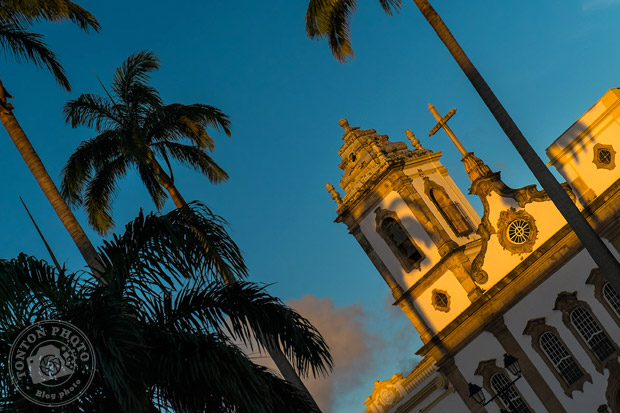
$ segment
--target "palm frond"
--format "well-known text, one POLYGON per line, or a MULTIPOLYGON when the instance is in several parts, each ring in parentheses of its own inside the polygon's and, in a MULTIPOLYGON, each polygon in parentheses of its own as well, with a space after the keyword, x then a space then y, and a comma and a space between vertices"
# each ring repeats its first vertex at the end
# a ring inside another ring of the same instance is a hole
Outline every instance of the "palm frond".
POLYGON ((86 393, 71 405, 71 411, 123 411, 155 413, 159 411, 195 412, 265 412, 300 413, 313 412, 312 405, 301 392, 263 367, 254 365, 242 351, 232 343, 230 336, 248 341, 263 337, 281 345, 297 365, 323 363, 315 368, 322 372, 331 366, 331 359, 320 351, 326 347, 321 337, 307 321, 265 292, 263 287, 241 281, 230 285, 214 282, 207 272, 217 275, 226 264, 230 273, 245 275, 246 269, 238 249, 225 232, 224 221, 200 204, 194 203, 163 216, 141 214, 127 225, 125 232, 100 247, 105 283, 97 283, 94 277, 49 266, 46 262, 22 255, 12 260, 0 260, 0 409, 10 411, 44 411, 28 405, 13 386, 7 373, 8 353, 16 337, 28 324, 43 319, 60 319, 71 323, 85 333, 94 347, 97 366, 94 378, 86 393), (309 338, 315 341, 305 346, 297 341, 309 338), (301 352, 293 357, 289 352, 301 352))
POLYGON ((99 371, 100 386, 106 389, 107 396, 115 401, 119 408, 114 410, 120 411, 135 412, 143 411, 142 406, 148 404, 147 389, 144 366, 151 362, 148 346, 143 337, 137 315, 140 310, 122 297, 112 295, 104 288, 100 287, 91 291, 88 299, 79 303, 68 316, 72 323, 88 336, 95 351, 95 358, 98 362, 97 367, 99 371))
POLYGON ((160 62, 158 58, 153 52, 147 51, 141 51, 130 55, 116 71, 112 84, 112 89, 117 96, 122 100, 126 100, 130 96, 130 92, 139 85, 146 86, 146 82, 150 79, 150 72, 158 69, 160 62))
POLYGON ((176 331, 168 332, 160 327, 148 341, 159 344, 150 351, 153 358, 149 371, 149 376, 160 379, 154 383, 160 404, 170 405, 176 412, 225 412, 244 411, 260 413, 283 412, 309 412, 308 406, 295 391, 279 394, 277 390, 291 390, 290 386, 261 367, 255 365, 236 347, 224 336, 207 333, 191 334, 176 331), (280 388, 272 388, 277 380, 280 388), (287 406, 286 401, 292 403, 287 406))
POLYGON ((247 268, 242 257, 241 251, 226 231, 227 222, 223 218, 212 213, 210 209, 200 202, 195 201, 182 208, 177 208, 164 216, 176 226, 183 229, 185 241, 189 245, 193 245, 198 249, 190 251, 197 255, 204 266, 202 271, 221 275, 225 279, 247 278, 247 268))
POLYGON ((379 0, 380 3, 385 13, 389 16, 391 16, 397 13, 402 5, 402 0, 379 0))
POLYGON ((94 126, 96 130, 100 131, 106 129, 108 130, 122 123, 121 118, 115 113, 116 109, 113 102, 108 98, 105 98, 91 94, 81 94, 77 99, 71 100, 64 105, 63 112, 66 122, 71 124, 73 128, 82 125, 89 127, 94 126))
POLYGON ((156 298, 157 303, 151 302, 149 307, 154 309, 152 322, 162 324, 176 331, 200 331, 207 326, 221 334, 225 333, 234 339, 243 341, 251 349, 256 342, 264 349, 266 344, 280 345, 301 376, 307 377, 310 373, 314 376, 325 375, 332 369, 332 361, 327 344, 310 322, 266 292, 265 288, 249 282, 239 281, 229 285, 222 283, 201 283, 186 286, 173 295, 169 293, 156 298))
POLYGON ((91 29, 99 31, 100 25, 94 16, 86 10, 73 2, 66 0, 4 0, 0 5, 0 21, 9 22, 24 25, 42 21, 59 22, 70 21, 74 23, 81 29, 87 31, 91 29))
POLYGON ((126 158, 119 156, 96 170, 93 177, 89 182, 85 190, 85 195, 83 204, 88 216, 89 223, 98 233, 103 234, 107 233, 114 224, 111 214, 111 203, 117 188, 117 181, 127 173, 128 162, 126 158))
MULTIPOLYGON (((306 33, 312 39, 320 39, 327 36, 330 48, 335 58, 344 63, 349 59, 353 57, 353 50, 351 44, 350 23, 353 15, 357 8, 357 0, 310 0, 306 14, 306 33)), ((403 0, 378 0, 386 15, 392 15, 398 12, 403 0)))
POLYGON ((165 106, 164 111, 170 111, 180 120, 187 119, 199 125, 204 129, 208 127, 223 131, 228 136, 232 135, 230 130, 231 124, 228 116, 222 112, 219 108, 203 104, 192 104, 188 105, 178 104, 171 104, 165 106))
POLYGON ((147 136, 152 137, 152 142, 178 141, 187 138, 198 147, 208 149, 212 151, 214 148, 214 142, 207 132, 206 128, 211 127, 217 130, 221 130, 228 136, 230 136, 230 119, 219 109, 208 105, 198 104, 185 105, 181 104, 170 104, 162 107, 161 110, 154 110, 149 113, 145 119, 144 124, 147 136))
POLYGON ((20 24, 0 23, 0 46, 5 52, 13 55, 17 61, 25 61, 33 63, 37 66, 48 70, 55 78, 58 84, 65 90, 70 91, 71 89, 70 85, 63 68, 57 59, 56 55, 51 51, 43 40, 43 36, 38 34, 26 31, 20 24))
POLYGON ((229 178, 228 174, 202 149, 197 147, 185 145, 174 142, 164 142, 152 145, 154 151, 158 152, 162 155, 167 154, 171 157, 184 164, 191 167, 204 175, 213 183, 221 183, 229 178))
POLYGON ((157 179, 155 174, 153 171, 151 166, 140 163, 137 167, 139 175, 156 207, 158 211, 163 207, 167 198, 167 193, 163 190, 161 185, 157 179))
POLYGON ((89 140, 82 142, 68 160, 61 173, 61 194, 65 200, 74 205, 81 205, 83 201, 81 197, 85 184, 91 180, 93 171, 104 167, 105 164, 115 159, 120 155, 118 142, 119 138, 117 130, 108 130, 89 140))
POLYGON ((213 214, 201 203, 190 203, 186 208, 176 209, 162 216, 153 214, 145 215, 141 212, 136 219, 127 224, 123 235, 115 235, 112 240, 106 241, 99 250, 105 268, 120 269, 115 276, 124 278, 120 281, 121 285, 138 278, 143 281, 155 284, 157 288, 151 291, 159 293, 164 289, 170 289, 182 284, 182 280, 189 278, 214 280, 225 276, 240 278, 247 276, 247 269, 239 249, 227 233, 224 220, 213 214))

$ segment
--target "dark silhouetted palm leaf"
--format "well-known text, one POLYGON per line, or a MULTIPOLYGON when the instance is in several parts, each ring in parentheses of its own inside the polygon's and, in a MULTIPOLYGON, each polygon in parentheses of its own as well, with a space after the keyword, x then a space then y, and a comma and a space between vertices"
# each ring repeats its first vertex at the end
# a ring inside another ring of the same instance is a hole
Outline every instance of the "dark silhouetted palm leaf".
MULTIPOLYGON (((100 246, 105 284, 95 282, 87 273, 75 273, 51 267, 44 262, 24 255, 12 260, 0 260, 0 366, 6 366, 10 345, 22 329, 33 322, 44 319, 57 319, 69 322, 83 331, 89 338, 95 349, 98 368, 95 379, 83 397, 69 407, 74 411, 113 411, 154 412, 162 410, 181 412, 312 412, 312 406, 298 390, 263 367, 255 365, 233 344, 232 340, 255 346, 258 334, 280 343, 302 372, 322 375, 331 368, 331 357, 321 336, 308 321, 266 292, 264 287, 242 281, 229 285, 220 282, 218 272, 224 268, 239 277, 247 272, 238 250, 225 231, 222 220, 212 214, 203 206, 192 204, 162 216, 141 214, 126 226, 125 232, 100 246), (190 229, 187 220, 220 241, 216 244, 209 236, 199 237, 190 229), (212 256, 203 254, 205 245, 209 245, 212 256)), ((0 410, 33 409, 14 390, 6 368, 0 368, 0 410)))

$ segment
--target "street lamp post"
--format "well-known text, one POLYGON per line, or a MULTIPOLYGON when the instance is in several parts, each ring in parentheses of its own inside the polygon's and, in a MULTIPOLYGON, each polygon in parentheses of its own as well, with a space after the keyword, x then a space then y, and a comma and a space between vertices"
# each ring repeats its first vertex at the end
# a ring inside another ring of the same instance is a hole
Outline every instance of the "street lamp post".
MULTIPOLYGON (((521 369, 517 358, 509 354, 504 354, 504 367, 512 374, 517 377, 515 379, 500 389, 496 390, 496 395, 489 400, 485 402, 486 397, 485 396, 482 388, 476 384, 470 383, 468 384, 469 388, 469 396, 475 400, 478 403, 484 406, 490 403, 498 397, 500 397, 512 387, 514 383, 522 377, 521 373, 521 369)), ((500 409, 500 413, 518 412, 510 399, 508 401, 510 412, 504 409, 500 409)))

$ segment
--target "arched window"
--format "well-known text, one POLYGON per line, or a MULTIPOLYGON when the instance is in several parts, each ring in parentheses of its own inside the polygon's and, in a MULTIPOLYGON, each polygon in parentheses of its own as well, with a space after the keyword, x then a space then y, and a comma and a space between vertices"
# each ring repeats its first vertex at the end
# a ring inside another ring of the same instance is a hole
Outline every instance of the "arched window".
POLYGON ((399 250, 399 252, 409 260, 415 262, 419 261, 422 257, 421 252, 416 248, 406 232, 402 227, 399 222, 392 218, 386 218, 382 224, 382 228, 388 236, 393 245, 399 250))
POLYGON ((613 286, 609 284, 598 268, 594 268, 586 281, 586 283, 594 286, 594 295, 620 327, 620 296, 613 286))
POLYGON ((490 381, 491 386, 496 394, 501 398, 505 405, 509 407, 511 412, 527 413, 531 413, 530 409, 527 406, 521 396, 515 388, 514 385, 510 385, 510 382, 504 374, 500 373, 497 373, 491 376, 490 381))
POLYGON ((589 311, 582 307, 576 307, 570 314, 570 320, 599 362, 602 363, 615 352, 615 347, 607 335, 602 329, 598 323, 593 317, 589 311))
POLYGON ((417 246, 398 220, 397 216, 394 212, 378 208, 376 209, 376 216, 377 232, 381 235, 399 261, 402 267, 408 272, 414 269, 419 269, 422 261, 425 257, 421 250, 417 246))
POLYGON ((615 289, 611 284, 606 282, 603 287, 603 295, 605 299, 608 303, 613 309, 616 313, 616 315, 620 316, 620 296, 615 289))
POLYGON ((561 292, 556 299, 555 309, 562 311, 562 319, 564 323, 573 333, 584 348, 598 371, 601 372, 605 368, 608 361, 616 358, 618 354, 617 347, 610 339, 607 333, 600 323, 593 315, 590 306, 586 302, 578 300, 576 291, 571 293, 565 292, 561 292))
POLYGON ((482 376, 483 385, 492 397, 496 395, 495 402, 499 409, 508 409, 512 412, 530 413, 532 410, 518 390, 514 383, 510 386, 510 381, 504 369, 497 366, 495 359, 480 361, 474 374, 482 376))
POLYGON ((545 318, 537 318, 529 320, 523 333, 531 336, 532 342, 532 346, 540 356, 561 385, 566 395, 572 398, 572 393, 577 390, 583 391, 583 386, 586 381, 592 382, 592 378, 582 367, 578 362, 562 340, 560 335, 555 327, 546 324, 545 318))
POLYGON ((579 381, 584 375, 584 374, 563 344, 554 333, 547 331, 540 336, 540 346, 554 366, 568 387, 579 381))
POLYGON ((451 200, 444 188, 427 178, 424 178, 424 184, 425 192, 452 230, 457 236, 465 236, 474 232, 474 228, 459 205, 451 200))

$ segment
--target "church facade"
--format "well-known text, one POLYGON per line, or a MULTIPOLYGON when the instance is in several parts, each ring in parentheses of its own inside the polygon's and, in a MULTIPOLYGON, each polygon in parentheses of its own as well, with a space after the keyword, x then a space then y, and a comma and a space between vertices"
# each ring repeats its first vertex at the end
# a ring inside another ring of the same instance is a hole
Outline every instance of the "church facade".
MULTIPOLYGON (((480 198, 484 212, 480 218, 440 161, 441 153, 425 149, 410 131, 405 131, 411 144, 390 141, 387 136, 350 126, 346 120, 340 120, 343 130, 341 195, 330 183, 326 187, 337 205, 337 222, 344 223, 384 279, 398 305, 418 332, 424 345, 416 352, 422 359, 414 370, 377 383, 365 403, 367 413, 441 412, 620 412, 620 295, 605 279, 546 194, 534 185, 514 189, 503 182, 499 171, 494 171, 461 144, 446 123, 453 111, 443 118, 431 107, 439 123, 431 133, 444 128, 463 156, 462 161, 471 182, 469 193, 480 198)), ((546 149, 550 162, 565 179, 564 188, 615 255, 620 257, 620 159, 615 159, 620 146, 620 89, 612 89, 546 149)))

